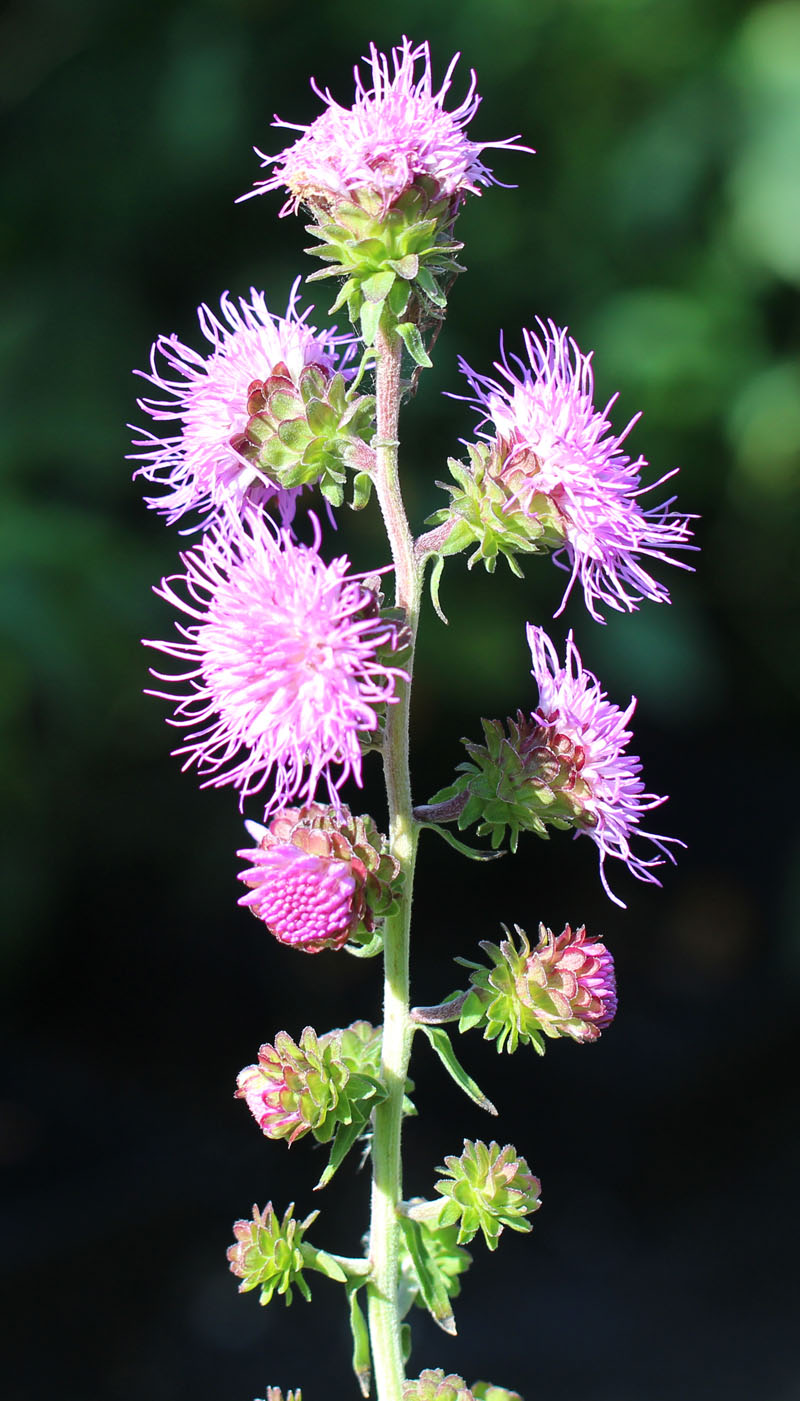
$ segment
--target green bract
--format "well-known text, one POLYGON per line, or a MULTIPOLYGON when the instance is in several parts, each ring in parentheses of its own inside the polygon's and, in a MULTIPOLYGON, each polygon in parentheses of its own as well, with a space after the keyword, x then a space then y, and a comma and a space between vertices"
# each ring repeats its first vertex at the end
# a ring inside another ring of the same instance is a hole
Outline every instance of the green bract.
POLYGON ((502 843, 508 828, 510 848, 516 851, 520 831, 529 831, 547 839, 549 826, 561 829, 594 827, 596 820, 586 804, 592 795, 580 774, 585 761, 584 750, 552 726, 546 727, 519 711, 515 720, 509 717, 504 728, 502 720, 481 720, 486 745, 463 741, 472 761, 459 764, 460 777, 429 800, 431 806, 463 795, 464 804, 457 818, 460 830, 478 822, 478 835, 489 835, 495 849, 502 843))
MULTIPOLYGON (((374 434, 374 397, 354 394, 340 372, 331 376, 318 365, 305 365, 295 383, 285 363, 277 363, 268 378, 250 383, 247 404, 248 419, 244 432, 232 441, 232 446, 253 465, 254 473, 283 490, 317 482, 325 498, 335 506, 342 505, 347 466, 353 466, 368 483, 373 456, 367 444, 374 434)), ((366 504, 370 489, 359 480, 353 502, 360 506, 366 504)))
POLYGON ((275 1292, 285 1296, 286 1305, 291 1304, 292 1288, 295 1284, 305 1299, 310 1300, 310 1290, 302 1272, 305 1262, 302 1247, 303 1234, 319 1214, 316 1210, 299 1223, 293 1217, 294 1203, 289 1206, 282 1220, 278 1219, 270 1201, 261 1213, 254 1204, 252 1220, 240 1220, 234 1223, 236 1242, 227 1252, 231 1271, 241 1279, 240 1293, 260 1288, 259 1302, 263 1305, 269 1303, 275 1292))
POLYGON ((525 1218, 539 1208, 540 1182, 530 1172, 524 1158, 518 1157, 512 1144, 501 1149, 494 1140, 488 1147, 481 1141, 465 1141, 461 1157, 450 1156, 445 1159, 445 1167, 436 1169, 446 1179, 436 1183, 436 1190, 448 1199, 438 1219, 442 1225, 459 1224, 457 1243, 468 1243, 480 1229, 490 1250, 494 1250, 504 1226, 525 1233, 532 1228, 525 1218))
POLYGON ((400 336, 418 365, 431 365, 422 338, 425 329, 443 320, 447 290, 461 268, 453 256, 464 246, 450 237, 455 212, 450 198, 436 199, 434 183, 421 178, 385 212, 379 200, 365 198, 362 205, 338 204, 335 219, 320 211, 319 221, 306 229, 321 245, 305 250, 332 265, 308 277, 308 282, 334 276, 346 279, 331 310, 331 314, 346 303, 352 323, 360 329, 366 347, 373 344, 382 317, 400 336))
POLYGON ((425 523, 438 527, 450 526, 443 541, 437 545, 437 553, 444 556, 454 555, 474 546, 468 560, 469 567, 481 560, 489 573, 494 571, 498 555, 504 556, 513 573, 522 578, 522 572, 514 557, 519 554, 546 553, 564 544, 565 534, 561 514, 552 500, 543 494, 526 494, 524 504, 516 488, 519 477, 525 476, 522 468, 502 471, 502 459, 496 447, 480 443, 468 445, 469 467, 454 459, 447 460, 455 485, 436 483, 451 495, 450 505, 434 513, 425 523))

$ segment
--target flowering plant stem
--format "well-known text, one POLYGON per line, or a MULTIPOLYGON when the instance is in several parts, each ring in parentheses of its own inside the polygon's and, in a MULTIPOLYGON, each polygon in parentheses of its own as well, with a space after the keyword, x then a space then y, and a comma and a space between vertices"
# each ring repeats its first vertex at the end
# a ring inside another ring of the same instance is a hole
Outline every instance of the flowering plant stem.
POLYGON ((409 937, 414 868, 419 827, 413 816, 409 767, 409 718, 414 645, 418 623, 423 571, 417 563, 401 494, 398 470, 398 427, 402 341, 393 333, 379 332, 376 340, 377 456, 375 484, 395 567, 396 605, 405 609, 411 638, 411 651, 406 665, 410 677, 396 705, 388 706, 383 755, 390 823, 390 846, 404 873, 403 892, 397 913, 386 920, 384 931, 384 1011, 381 1067, 387 1098, 375 1109, 372 1161, 373 1168, 369 1254, 373 1273, 369 1287, 369 1324, 378 1401, 401 1401, 404 1370, 397 1299, 398 1293, 399 1225, 397 1207, 402 1199, 401 1130, 404 1091, 414 1027, 409 1014, 409 937))

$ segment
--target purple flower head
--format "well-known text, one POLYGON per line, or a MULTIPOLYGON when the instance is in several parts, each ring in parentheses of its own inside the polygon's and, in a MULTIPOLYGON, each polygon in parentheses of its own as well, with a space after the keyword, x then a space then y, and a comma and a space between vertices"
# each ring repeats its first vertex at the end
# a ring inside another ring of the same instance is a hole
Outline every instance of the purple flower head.
POLYGON ((252 889, 237 902, 251 909, 267 926, 278 941, 313 954, 327 948, 340 949, 347 940, 354 921, 354 898, 358 892, 355 878, 348 862, 307 853, 292 844, 239 853, 252 861, 253 865, 239 876, 252 889))
POLYGON ((613 902, 625 909, 624 903, 610 890, 604 868, 608 855, 624 861, 633 875, 641 881, 661 885, 651 868, 663 864, 663 857, 675 861, 665 842, 684 845, 676 839, 638 830, 642 814, 662 804, 667 798, 646 793, 640 777, 641 764, 638 758, 625 752, 633 736, 627 726, 637 704, 633 697, 625 711, 610 702, 595 675, 584 669, 571 632, 567 639, 565 664, 562 669, 553 643, 543 629, 528 624, 527 633, 539 695, 539 705, 532 718, 559 738, 564 735, 581 755, 580 777, 585 793, 581 800, 584 814, 576 835, 584 832, 597 844, 600 855, 600 874, 604 888, 613 902), (662 854, 645 860, 632 852, 630 842, 633 837, 647 838, 662 854))
MULTIPOLYGON (((691 567, 668 556, 667 548, 689 549, 689 517, 670 510, 675 498, 644 510, 638 499, 653 488, 640 486, 640 472, 647 464, 641 456, 633 462, 620 448, 639 415, 619 434, 615 434, 608 417, 615 395, 601 412, 593 404, 594 385, 591 355, 584 355, 565 330, 539 320, 540 334, 523 331, 529 365, 516 357, 507 358, 501 344, 501 361, 494 363, 501 380, 476 374, 462 359, 459 364, 475 395, 473 405, 489 428, 480 435, 492 444, 498 458, 497 475, 513 488, 514 505, 536 516, 537 499, 557 508, 565 543, 554 555, 557 564, 571 573, 557 616, 563 609, 575 583, 579 578, 591 617, 602 623, 600 604, 617 611, 634 611, 641 601, 669 602, 669 591, 650 575, 643 562, 653 558, 685 569, 691 567)), ((674 475, 671 471, 654 486, 674 475)))
POLYGON ((278 531, 269 520, 249 512, 236 539, 217 528, 181 556, 186 573, 164 580, 156 592, 190 618, 189 624, 177 624, 181 640, 146 643, 186 664, 187 670, 179 676, 152 675, 181 687, 177 693, 151 692, 176 703, 174 723, 192 731, 175 753, 185 757, 184 769, 196 764, 205 786, 235 785, 243 801, 271 781, 274 791, 265 808, 271 812, 299 795, 311 802, 319 780, 324 778, 333 806, 340 807, 337 789, 349 776, 361 785, 360 733, 379 728, 378 707, 395 700, 396 683, 407 675, 383 656, 397 645, 398 625, 380 617, 374 593, 356 576, 349 575, 346 556, 326 563, 319 557, 319 525, 313 548, 295 544, 288 531, 278 531))
POLYGON ((387 57, 370 44, 369 65, 372 85, 366 86, 357 65, 354 71, 356 100, 351 108, 339 106, 328 89, 321 90, 314 79, 312 89, 326 105, 326 110, 307 126, 275 119, 273 124, 302 132, 299 140, 274 157, 257 150, 264 167, 274 167, 272 173, 243 198, 284 187, 290 192, 280 214, 296 212, 301 202, 330 209, 343 202, 357 202, 361 196, 377 200, 384 212, 421 177, 433 182, 436 197, 454 197, 458 203, 466 192, 479 193, 479 186, 499 183, 479 157, 489 146, 530 152, 514 138, 482 143, 470 141, 464 133, 480 104, 474 71, 463 103, 450 113, 444 107, 459 54, 452 59, 440 89, 434 93, 429 44, 414 44, 406 37, 387 57))
POLYGON ((237 306, 226 291, 221 298, 221 318, 204 305, 197 310, 201 330, 213 349, 207 358, 184 344, 175 335, 159 337, 151 349, 151 372, 135 371, 167 397, 139 399, 137 404, 157 422, 180 422, 180 432, 165 437, 146 429, 134 428, 136 453, 131 456, 144 464, 134 473, 166 490, 159 496, 146 498, 148 505, 164 512, 170 525, 189 512, 236 527, 245 502, 259 504, 275 496, 284 524, 291 522, 299 489, 282 490, 266 480, 241 449, 250 414, 247 404, 255 381, 260 384, 281 365, 295 384, 306 366, 315 366, 332 375, 340 358, 345 364, 356 344, 352 336, 317 330, 306 321, 314 307, 299 311, 298 278, 293 285, 285 317, 273 316, 267 308, 264 294, 252 289, 249 302, 242 297, 237 306))

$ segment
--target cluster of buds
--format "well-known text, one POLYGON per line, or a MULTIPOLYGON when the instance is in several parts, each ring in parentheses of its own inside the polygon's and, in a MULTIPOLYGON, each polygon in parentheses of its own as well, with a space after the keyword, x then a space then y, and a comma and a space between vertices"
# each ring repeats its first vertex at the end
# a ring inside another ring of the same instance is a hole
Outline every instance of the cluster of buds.
POLYGON ((260 1287, 259 1303, 266 1306, 276 1292, 284 1296, 287 1305, 291 1303, 293 1285, 297 1287, 307 1301, 311 1298, 310 1290, 302 1272, 306 1261, 303 1250, 303 1234, 320 1213, 314 1211, 300 1223, 293 1216, 294 1204, 290 1205, 280 1220, 270 1201, 261 1213, 254 1204, 252 1220, 239 1220, 233 1224, 236 1241, 227 1251, 231 1272, 240 1279, 239 1292, 248 1292, 260 1287))
POLYGON ((443 318, 447 291, 461 268, 453 256, 464 246, 452 240, 452 226, 456 211, 453 199, 441 198, 432 179, 421 177, 386 211, 378 194, 364 192, 358 203, 339 203, 334 214, 308 200, 318 222, 308 228, 321 245, 307 250, 331 266, 309 276, 308 282, 335 276, 346 279, 331 310, 331 314, 346 303, 352 323, 360 327, 365 345, 373 344, 381 317, 387 317, 417 363, 428 366, 431 362, 423 346, 422 331, 443 318))
POLYGON ((364 506, 369 496, 369 476, 363 472, 373 458, 367 443, 374 433, 374 397, 349 393, 343 373, 331 373, 319 364, 306 364, 294 379, 285 361, 278 361, 265 379, 254 379, 247 388, 247 422, 244 430, 231 438, 230 444, 236 455, 250 463, 254 476, 283 491, 314 483, 333 506, 342 505, 347 465, 353 465, 359 472, 353 505, 364 506))
POLYGON ((447 1199, 439 1215, 439 1224, 446 1226, 458 1223, 458 1244, 469 1243, 480 1229, 490 1250, 495 1250, 504 1226, 520 1232, 530 1231, 531 1225, 526 1218, 540 1207, 540 1182, 530 1171, 524 1158, 518 1157, 512 1144, 501 1148, 494 1140, 488 1147, 484 1142, 465 1140, 461 1157, 447 1156, 444 1168, 436 1168, 444 1179, 436 1184, 436 1190, 447 1199))
POLYGON ((378 923, 394 910, 402 876, 398 861, 389 852, 388 843, 369 816, 353 817, 344 804, 338 810, 313 802, 302 807, 282 809, 265 828, 249 823, 249 829, 258 839, 258 848, 237 853, 251 864, 239 877, 250 889, 238 902, 250 908, 279 941, 313 954, 327 948, 340 949, 348 942, 363 946, 372 942, 378 923))
POLYGON ((522 572, 516 561, 516 555, 548 553, 565 545, 566 524, 554 497, 536 490, 536 460, 532 454, 525 458, 509 453, 508 446, 501 441, 491 446, 483 443, 468 444, 469 466, 451 458, 447 462, 456 485, 437 483, 452 497, 449 506, 434 513, 426 522, 437 528, 437 554, 448 557, 469 549, 468 567, 481 560, 489 573, 494 571, 498 556, 503 556, 514 574, 522 578, 522 572))
POLYGON ((452 807, 458 804, 458 824, 461 829, 477 822, 479 835, 490 835, 493 847, 499 847, 508 829, 510 849, 516 851, 520 831, 529 831, 546 838, 548 826, 589 831, 597 824, 590 805, 593 794, 582 775, 586 757, 584 748, 555 724, 545 725, 536 714, 527 717, 519 710, 515 721, 481 720, 486 745, 463 741, 472 761, 458 765, 459 778, 432 798, 430 807, 447 802, 452 807))
POLYGON ((302 1394, 300 1389, 293 1390, 286 1393, 285 1396, 281 1389, 276 1387, 267 1387, 264 1401, 302 1401, 302 1394))
POLYGON ((471 969, 470 989, 461 1008, 460 1031, 482 1026, 485 1040, 496 1040, 498 1051, 514 1052, 519 1044, 530 1044, 543 1055, 546 1038, 569 1037, 580 1043, 595 1041, 614 1018, 617 1002, 613 957, 601 940, 589 938, 583 925, 574 933, 568 924, 558 936, 540 924, 539 941, 532 950, 525 931, 515 925, 519 946, 509 932, 499 946, 483 940, 480 946, 491 961, 491 968, 461 959, 457 960, 471 969))
POLYGON ((402 1396, 404 1401, 474 1401, 474 1394, 463 1379, 455 1374, 445 1374, 443 1370, 425 1368, 417 1379, 407 1380, 404 1384, 402 1396))
POLYGON ((333 1031, 319 1037, 311 1027, 306 1027, 297 1043, 284 1031, 277 1033, 274 1044, 261 1045, 257 1063, 242 1070, 237 1078, 236 1097, 244 1099, 264 1134, 271 1139, 287 1139, 290 1144, 310 1131, 319 1142, 328 1142, 339 1124, 364 1124, 374 1106, 385 1094, 377 1077, 380 1051, 380 1031, 366 1022, 359 1022, 346 1029, 333 1031))

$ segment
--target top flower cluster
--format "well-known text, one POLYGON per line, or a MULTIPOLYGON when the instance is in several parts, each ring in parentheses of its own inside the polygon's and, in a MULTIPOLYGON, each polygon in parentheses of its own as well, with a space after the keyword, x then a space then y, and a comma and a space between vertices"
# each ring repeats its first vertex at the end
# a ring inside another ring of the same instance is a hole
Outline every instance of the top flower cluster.
POLYGON ((494 142, 471 142, 464 131, 479 107, 475 73, 471 70, 469 90, 461 104, 451 113, 443 108, 460 54, 455 54, 439 90, 434 93, 429 44, 414 45, 404 36, 401 47, 391 50, 391 61, 371 44, 369 58, 372 86, 366 87, 357 65, 354 71, 356 100, 351 108, 340 107, 327 89, 321 90, 313 79, 310 85, 328 109, 306 126, 275 118, 274 125, 302 132, 301 138, 274 157, 257 151, 265 168, 273 167, 272 173, 242 198, 285 187, 289 194, 280 214, 295 213, 301 203, 329 209, 342 201, 358 201, 365 196, 377 197, 384 212, 421 178, 433 181, 435 197, 461 198, 466 192, 479 193, 479 186, 498 182, 479 157, 489 147, 531 151, 514 137, 494 142), (417 63, 422 62, 422 77, 417 77, 417 63))

